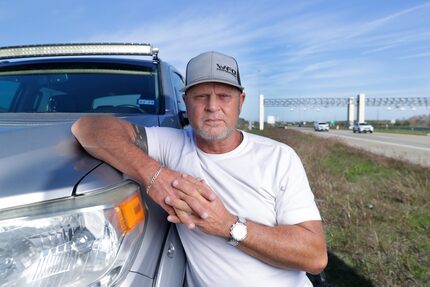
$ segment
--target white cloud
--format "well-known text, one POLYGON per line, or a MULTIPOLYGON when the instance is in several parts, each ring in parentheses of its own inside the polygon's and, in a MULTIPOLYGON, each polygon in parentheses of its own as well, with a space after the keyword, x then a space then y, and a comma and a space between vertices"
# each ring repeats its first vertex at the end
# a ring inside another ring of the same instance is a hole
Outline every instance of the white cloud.
POLYGON ((423 52, 425 53, 420 53, 408 55, 407 56, 399 57, 399 59, 410 59, 415 58, 430 57, 430 52, 423 52))
POLYGON ((379 35, 365 40, 369 46, 372 45, 377 47, 362 53, 365 55, 383 51, 390 49, 422 42, 430 40, 430 33, 427 29, 425 30, 422 29, 418 30, 413 30, 403 31, 399 33, 392 33, 383 35, 379 35))
MULTIPOLYGON (((183 72, 187 61, 198 53, 209 50, 218 50, 235 56, 239 62, 243 81, 248 95, 245 107, 254 111, 259 108, 257 96, 259 91, 269 97, 300 96, 348 96, 356 94, 360 90, 367 90, 380 82, 388 87, 395 82, 391 80, 403 75, 395 74, 397 62, 386 62, 384 51, 395 52, 397 59, 411 59, 430 56, 428 52, 419 50, 407 54, 405 47, 419 46, 429 42, 430 34, 425 26, 409 26, 404 28, 399 24, 405 21, 414 22, 414 14, 430 9, 429 3, 412 7, 378 17, 366 16, 350 19, 347 11, 329 10, 320 11, 315 9, 319 2, 300 4, 279 4, 282 8, 273 7, 267 10, 267 4, 256 4, 223 10, 217 9, 208 16, 208 10, 200 11, 201 7, 194 9, 189 7, 172 17, 159 19, 155 22, 150 21, 131 29, 123 29, 93 37, 91 41, 150 42, 160 48, 160 57, 170 62, 183 72)), ((423 87, 421 91, 429 91, 428 87, 423 87)), ((381 11, 373 14, 385 14, 381 11)))

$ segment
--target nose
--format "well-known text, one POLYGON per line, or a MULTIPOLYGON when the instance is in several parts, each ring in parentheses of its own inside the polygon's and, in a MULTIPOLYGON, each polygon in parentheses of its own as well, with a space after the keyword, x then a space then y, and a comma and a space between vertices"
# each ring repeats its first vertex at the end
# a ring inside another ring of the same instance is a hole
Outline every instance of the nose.
POLYGON ((205 108, 207 110, 205 111, 213 112, 218 111, 220 108, 217 96, 215 93, 211 93, 209 97, 205 108))

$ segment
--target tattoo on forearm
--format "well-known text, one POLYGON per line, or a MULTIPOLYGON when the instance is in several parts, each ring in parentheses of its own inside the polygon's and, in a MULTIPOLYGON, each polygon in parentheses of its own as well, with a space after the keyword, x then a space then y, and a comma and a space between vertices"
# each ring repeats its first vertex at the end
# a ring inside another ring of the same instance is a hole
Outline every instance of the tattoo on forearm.
POLYGON ((133 127, 135 131, 136 136, 135 139, 135 144, 140 148, 146 153, 148 153, 148 145, 146 132, 144 127, 137 125, 134 124, 133 127))

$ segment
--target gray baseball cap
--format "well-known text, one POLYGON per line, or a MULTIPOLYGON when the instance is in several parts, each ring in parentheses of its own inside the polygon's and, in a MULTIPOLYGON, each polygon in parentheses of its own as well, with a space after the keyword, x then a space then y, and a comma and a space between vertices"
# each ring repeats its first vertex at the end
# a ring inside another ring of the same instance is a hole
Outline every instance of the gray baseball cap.
POLYGON ((186 86, 180 91, 184 92, 194 85, 209 82, 215 82, 227 84, 235 87, 243 91, 244 87, 241 86, 239 71, 237 62, 233 57, 212 51, 203 53, 193 58, 188 62, 186 70, 186 86))

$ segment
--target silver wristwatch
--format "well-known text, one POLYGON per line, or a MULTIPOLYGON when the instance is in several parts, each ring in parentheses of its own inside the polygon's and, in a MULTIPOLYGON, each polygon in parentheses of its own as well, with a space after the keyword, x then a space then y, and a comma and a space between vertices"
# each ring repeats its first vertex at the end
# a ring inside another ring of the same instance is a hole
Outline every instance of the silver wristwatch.
POLYGON ((238 217, 238 220, 231 226, 230 231, 230 238, 228 242, 230 244, 233 246, 236 246, 247 237, 247 230, 246 219, 242 217, 238 217))

